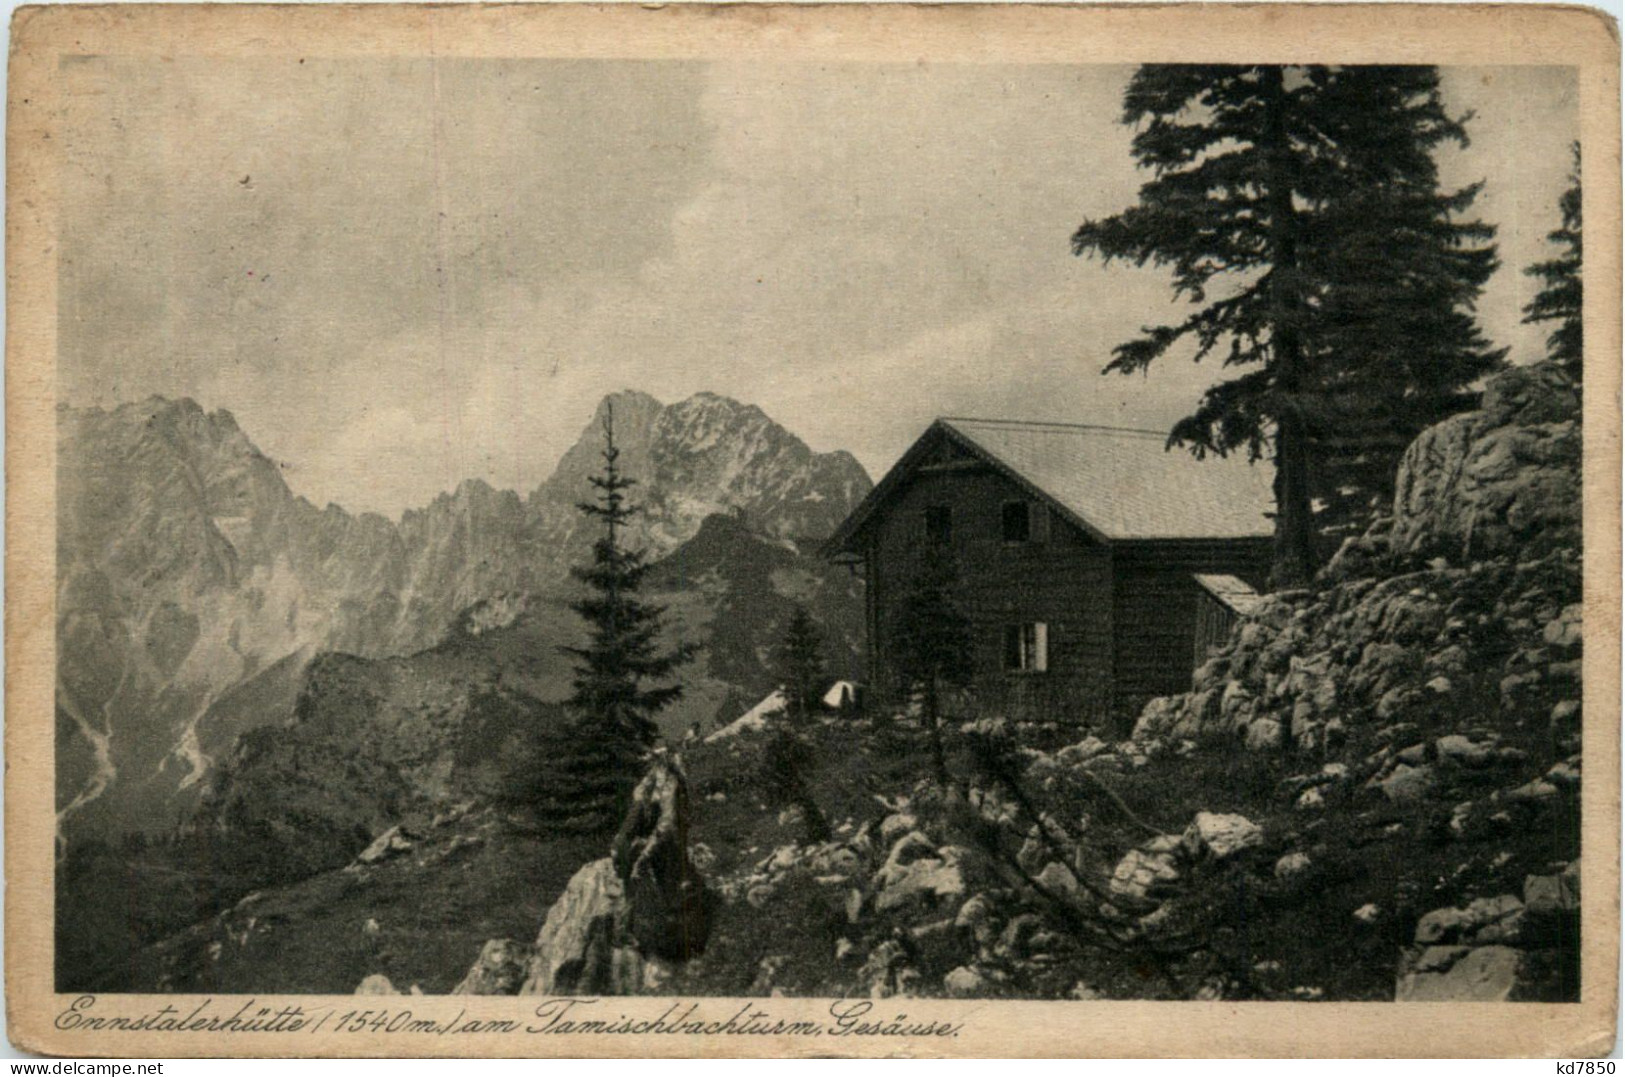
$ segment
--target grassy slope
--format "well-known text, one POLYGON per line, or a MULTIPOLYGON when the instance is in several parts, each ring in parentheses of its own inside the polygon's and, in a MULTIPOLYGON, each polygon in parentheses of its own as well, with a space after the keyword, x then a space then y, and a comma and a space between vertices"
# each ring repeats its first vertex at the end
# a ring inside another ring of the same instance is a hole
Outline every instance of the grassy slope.
POLYGON ((206 992, 349 993, 369 974, 383 973, 403 991, 417 984, 426 993, 447 993, 459 981, 486 939, 505 936, 529 941, 570 876, 585 862, 602 854, 602 838, 548 838, 529 833, 492 813, 479 813, 434 827, 422 826, 412 851, 375 865, 324 873, 289 886, 252 894, 232 908, 143 952, 130 970, 129 989, 206 992))

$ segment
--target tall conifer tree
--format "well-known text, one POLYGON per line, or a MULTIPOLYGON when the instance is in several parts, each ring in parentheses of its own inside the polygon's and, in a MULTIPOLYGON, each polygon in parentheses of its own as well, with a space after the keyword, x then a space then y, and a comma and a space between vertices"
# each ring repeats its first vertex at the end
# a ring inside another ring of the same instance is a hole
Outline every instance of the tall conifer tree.
POLYGON ((1473 308, 1482 287, 1498 266, 1491 226, 1466 217, 1482 185, 1477 183, 1454 191, 1440 190, 1435 151, 1444 144, 1466 145, 1465 119, 1451 116, 1442 104, 1437 69, 1423 66, 1309 67, 1302 76, 1313 91, 1311 119, 1326 148, 1301 196, 1309 309, 1304 332, 1311 388, 1303 405, 1318 476, 1313 490, 1326 504, 1317 521, 1323 530, 1361 531, 1373 511, 1391 504, 1398 459, 1423 428, 1474 404, 1473 384, 1500 364, 1506 351, 1492 347, 1477 323, 1473 308))
POLYGON ((568 792, 589 796, 607 793, 622 801, 643 772, 644 755, 660 739, 654 716, 681 697, 681 684, 664 684, 693 653, 688 645, 663 650, 659 641, 665 608, 642 601, 637 594, 649 567, 643 551, 624 546, 623 529, 637 511, 628 504, 626 491, 637 483, 619 470, 612 405, 605 407, 603 473, 589 478, 597 497, 576 507, 588 518, 603 525, 603 535, 593 544, 591 564, 573 569, 571 574, 589 587, 589 594, 570 605, 586 622, 589 630, 586 646, 560 648, 575 659, 574 691, 567 704, 576 717, 575 730, 578 747, 565 766, 574 779, 568 792))
POLYGON ((946 788, 948 777, 941 727, 943 696, 951 689, 968 685, 974 676, 974 653, 970 623, 956 601, 957 574, 950 556, 928 547, 905 586, 891 630, 894 661, 905 692, 918 694, 931 744, 933 778, 946 788))
POLYGON ((1548 358, 1560 363, 1579 381, 1582 374, 1582 263, 1580 147, 1577 142, 1572 146, 1573 166, 1569 186, 1560 197, 1561 226, 1548 234, 1548 241, 1565 248, 1556 258, 1529 266, 1524 273, 1542 281, 1540 292, 1524 310, 1524 323, 1557 322, 1547 341, 1548 358))
POLYGON ((1251 458, 1271 456, 1276 466, 1274 583, 1304 583, 1317 562, 1313 500, 1373 463, 1373 453, 1399 456, 1392 421, 1445 413, 1463 404, 1458 391, 1495 362, 1471 320, 1470 305, 1495 262, 1485 226, 1456 222, 1477 189, 1439 193, 1431 152, 1441 141, 1464 138, 1460 122, 1446 115, 1432 68, 1355 68, 1149 64, 1136 71, 1125 93, 1123 123, 1139 126, 1131 152, 1152 174, 1134 206, 1107 220, 1085 222, 1073 236, 1073 252, 1171 267, 1174 291, 1199 309, 1172 325, 1147 327, 1139 338, 1117 345, 1107 371, 1138 372, 1184 341, 1199 361, 1216 353, 1239 373, 1207 390, 1193 413, 1174 426, 1169 439, 1201 455, 1246 450, 1251 458), (1370 403, 1375 388, 1404 406, 1370 403), (1380 426, 1385 445, 1368 443, 1380 426))
POLYGON ((823 643, 817 628, 806 608, 798 603, 795 607, 782 639, 771 655, 773 669, 780 682, 786 697, 788 714, 794 723, 803 724, 813 713, 819 702, 818 696, 825 674, 823 643))

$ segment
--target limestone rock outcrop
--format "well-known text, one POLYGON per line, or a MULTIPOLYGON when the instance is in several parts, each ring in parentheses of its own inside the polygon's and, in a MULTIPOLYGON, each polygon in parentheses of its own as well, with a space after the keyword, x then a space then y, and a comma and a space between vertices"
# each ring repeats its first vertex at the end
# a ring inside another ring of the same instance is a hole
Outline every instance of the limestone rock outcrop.
POLYGON ((1556 364, 1540 363, 1507 370, 1487 383, 1479 409, 1453 417, 1423 432, 1407 451, 1397 476, 1394 523, 1390 543, 1398 553, 1462 557, 1487 556, 1552 542, 1575 542, 1580 524, 1580 454, 1579 389, 1556 364))
POLYGON ((509 939, 494 939, 488 941, 462 981, 453 989, 452 994, 491 995, 516 995, 527 978, 533 948, 509 939))
POLYGON ((576 992, 625 996, 648 990, 663 981, 671 963, 688 960, 702 952, 709 937, 714 898, 689 856, 689 804, 687 782, 679 760, 658 751, 646 775, 634 790, 631 807, 608 855, 579 868, 548 912, 532 948, 504 938, 487 942, 455 993, 545 995, 576 992))
POLYGON ((1135 740, 1235 740, 1256 751, 1334 749, 1348 737, 1350 722, 1401 723, 1465 701, 1488 670, 1494 672, 1503 707, 1542 709, 1575 726, 1579 719, 1580 581, 1580 440, 1576 389, 1563 372, 1543 363, 1505 371, 1486 386, 1481 409, 1453 417, 1423 432, 1408 451, 1398 473, 1394 513, 1348 543, 1322 572, 1315 588, 1267 595, 1195 673, 1191 693, 1149 701, 1134 728, 1135 740))

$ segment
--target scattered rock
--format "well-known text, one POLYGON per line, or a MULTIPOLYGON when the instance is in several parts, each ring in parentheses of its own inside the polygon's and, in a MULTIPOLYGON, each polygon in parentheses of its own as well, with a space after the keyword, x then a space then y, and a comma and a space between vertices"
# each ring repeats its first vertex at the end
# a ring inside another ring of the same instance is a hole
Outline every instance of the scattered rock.
POLYGON ((480 995, 517 995, 527 977, 532 948, 511 939, 492 939, 485 943, 480 954, 463 979, 452 991, 453 994, 480 995))
POLYGON ((1505 794, 1508 799, 1515 801, 1540 801, 1555 797, 1560 793, 1558 787, 1545 779, 1537 779, 1509 791, 1505 794))
POLYGON ((1427 762, 1428 752, 1428 745, 1424 743, 1418 743, 1401 750, 1397 754, 1396 758, 1401 762, 1410 766, 1419 766, 1427 762))
POLYGON ((1218 860, 1224 860, 1246 849, 1262 844, 1264 837, 1262 829, 1242 815, 1198 812, 1184 837, 1184 843, 1191 855, 1196 856, 1206 853, 1218 860))
POLYGON ((872 879, 877 891, 876 908, 882 911, 898 908, 922 900, 932 903, 964 894, 965 884, 956 856, 948 856, 948 850, 936 850, 923 834, 913 830, 897 840, 887 861, 872 879))
POLYGON ((1293 852, 1281 857, 1274 866, 1274 875, 1276 879, 1285 882, 1293 882, 1298 880, 1308 873, 1312 865, 1311 858, 1302 852, 1293 852))
POLYGON ((791 962, 787 955, 778 954, 765 956, 758 964, 756 975, 746 994, 754 996, 765 996, 775 989, 779 973, 791 962))
POLYGON ((1018 958, 1026 955, 1030 943, 1036 936, 1042 926, 1042 920, 1034 913, 1022 913, 1011 919, 1006 925, 999 939, 998 948, 999 954, 1008 959, 1018 958))
POLYGON ((1036 878, 1036 882, 1048 892, 1068 897, 1076 896, 1080 888, 1080 884, 1071 869, 1059 862, 1050 862, 1036 878))
POLYGON ((1245 738, 1245 747, 1253 751, 1267 751, 1280 748, 1282 727, 1278 720, 1267 718, 1259 718, 1247 727, 1245 738))
POLYGON ((1056 753, 1056 761, 1068 765, 1075 765, 1083 763, 1110 750, 1110 746, 1097 737, 1090 735, 1080 742, 1062 749, 1056 753))
POLYGON ((974 997, 985 988, 986 982, 985 977, 975 969, 964 965, 954 969, 944 977, 943 986, 949 997, 974 997))
POLYGON ((857 974, 859 988, 871 998, 908 997, 913 982, 917 980, 918 974, 906 965, 907 954, 901 943, 889 938, 873 949, 868 958, 857 974))
POLYGON ((1462 947, 1430 947, 1402 961, 1396 988, 1396 1001, 1439 1001, 1496 1002, 1509 1000, 1518 983, 1523 960, 1520 950, 1498 945, 1472 948, 1462 947))
POLYGON ((1150 852, 1134 848, 1117 863, 1108 885, 1113 894, 1126 898, 1140 900, 1165 892, 1180 880, 1181 875, 1175 855, 1164 852, 1150 852))
POLYGON ((1543 629, 1542 638, 1547 645, 1562 650, 1578 647, 1581 643, 1582 609, 1581 604, 1573 604, 1564 608, 1559 615, 1547 623, 1543 629))
POLYGON ((1495 745, 1476 742, 1464 735, 1454 734, 1438 738, 1435 742, 1435 748, 1440 761, 1457 765, 1480 767, 1490 762, 1495 745))
POLYGON ((380 974, 372 974, 363 979, 354 992, 357 995, 400 995, 404 993, 397 990, 387 976, 380 974))
POLYGON ((390 828, 373 840, 364 851, 357 856, 357 863, 369 865, 378 863, 410 851, 413 847, 413 843, 398 824, 390 828))
POLYGON ((1399 764, 1388 776, 1376 783, 1388 799, 1399 804, 1416 803, 1430 794, 1436 784, 1431 767, 1399 764))
POLYGON ((1505 941, 1514 931, 1514 923, 1524 912, 1524 903, 1514 895, 1501 895, 1496 897, 1476 899, 1464 909, 1450 907, 1435 909, 1418 920, 1414 938, 1417 943, 1428 946, 1445 943, 1470 942, 1482 936, 1487 929, 1494 928, 1488 941, 1505 941))
POLYGON ((976 894, 967 899, 960 908, 954 922, 955 928, 972 929, 990 920, 994 911, 992 902, 983 894, 976 894))
POLYGON ((1552 875, 1526 876, 1523 886, 1523 901, 1530 917, 1545 918, 1576 914, 1579 909, 1578 876, 1565 873, 1552 875))
POLYGON ((900 837, 916 829, 918 825, 916 817, 908 813, 894 813, 886 817, 882 822, 879 829, 879 835, 883 844, 890 844, 894 842, 900 837))

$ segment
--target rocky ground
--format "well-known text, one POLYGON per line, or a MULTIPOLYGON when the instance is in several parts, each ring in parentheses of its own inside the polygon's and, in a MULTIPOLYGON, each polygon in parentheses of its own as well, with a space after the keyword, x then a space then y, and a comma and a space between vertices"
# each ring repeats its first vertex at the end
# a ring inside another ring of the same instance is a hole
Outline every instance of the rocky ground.
MULTIPOLYGON (((1129 740, 1112 745, 1092 736, 1054 749, 1055 732, 990 721, 964 727, 952 738, 954 781, 945 790, 920 777, 921 735, 894 716, 791 730, 774 723, 692 751, 694 864, 720 896, 703 956, 660 972, 661 989, 686 993, 1085 998, 1565 1000, 1578 997, 1581 652, 1577 392, 1557 369, 1539 366, 1509 371, 1490 384, 1481 409, 1428 430, 1406 454, 1393 516, 1347 544, 1310 590, 1272 595, 1197 674, 1192 693, 1150 703, 1129 740)), ((502 954, 541 954, 557 944, 545 935, 531 951, 524 940, 494 944, 502 954)))
POLYGON ((1511 371, 1490 384, 1482 408, 1424 433, 1405 459, 1394 514, 1346 545, 1311 588, 1269 596, 1196 675, 1192 692, 1148 704, 1127 741, 996 719, 950 728, 947 787, 930 780, 925 732, 902 715, 749 722, 656 761, 619 835, 547 837, 513 810, 425 805, 372 839, 353 861, 290 886, 256 893, 142 954, 132 980, 150 989, 412 992, 994 997, 1071 999, 1562 1000, 1578 998, 1581 649, 1576 393, 1559 372, 1543 366, 1511 371))

